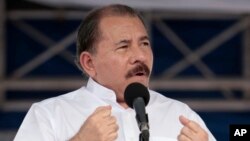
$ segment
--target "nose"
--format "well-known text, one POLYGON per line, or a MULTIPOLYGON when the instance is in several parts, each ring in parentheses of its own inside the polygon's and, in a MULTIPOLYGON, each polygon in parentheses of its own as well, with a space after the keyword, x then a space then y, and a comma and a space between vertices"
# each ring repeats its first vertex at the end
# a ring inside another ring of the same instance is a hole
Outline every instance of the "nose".
POLYGON ((147 58, 147 51, 144 49, 142 48, 144 47, 136 46, 135 47, 134 46, 132 50, 131 48, 131 54, 132 54, 130 59, 130 63, 132 64, 140 62, 146 63, 145 62, 147 58))

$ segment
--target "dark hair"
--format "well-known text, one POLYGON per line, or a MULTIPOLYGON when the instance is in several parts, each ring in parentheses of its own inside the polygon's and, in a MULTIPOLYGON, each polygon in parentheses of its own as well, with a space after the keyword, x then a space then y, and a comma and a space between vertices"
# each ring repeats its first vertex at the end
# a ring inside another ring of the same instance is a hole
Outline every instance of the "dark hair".
POLYGON ((99 24, 102 18, 108 16, 127 16, 138 17, 144 25, 145 25, 143 20, 139 13, 132 8, 128 6, 119 4, 115 4, 111 5, 99 8, 92 11, 87 15, 80 25, 78 30, 77 41, 76 63, 76 64, 82 71, 79 61, 80 54, 85 51, 87 51, 91 53, 96 53, 95 43, 100 39, 101 34, 99 28, 99 24))

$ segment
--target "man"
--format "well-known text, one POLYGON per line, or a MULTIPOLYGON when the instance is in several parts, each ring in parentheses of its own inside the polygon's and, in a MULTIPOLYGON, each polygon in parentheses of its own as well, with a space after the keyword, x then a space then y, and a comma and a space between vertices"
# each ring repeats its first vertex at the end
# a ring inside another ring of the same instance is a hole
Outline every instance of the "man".
MULTIPOLYGON (((40 102, 33 105, 26 116, 16 136, 15 141, 40 141, 59 141, 63 140, 80 141, 138 141, 140 132, 135 117, 135 111, 129 107, 124 101, 124 93, 126 86, 133 82, 138 82, 148 87, 151 72, 153 63, 153 56, 148 35, 142 20, 138 14, 130 7, 122 5, 110 5, 93 11, 88 15, 80 26, 78 34, 77 49, 77 62, 80 67, 89 77, 87 86, 67 94, 40 102)), ((200 117, 186 105, 180 102, 165 97, 154 91, 150 90, 150 100, 146 109, 149 117, 150 135, 150 141, 211 141, 215 140, 200 117)))

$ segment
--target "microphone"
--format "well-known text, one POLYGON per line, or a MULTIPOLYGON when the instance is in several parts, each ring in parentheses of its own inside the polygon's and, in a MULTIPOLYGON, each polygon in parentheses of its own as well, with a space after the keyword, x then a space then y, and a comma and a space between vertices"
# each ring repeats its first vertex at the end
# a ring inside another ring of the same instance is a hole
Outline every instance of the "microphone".
POLYGON ((145 107, 148 103, 150 98, 148 89, 143 85, 140 83, 135 82, 128 85, 125 90, 124 95, 125 102, 126 102, 128 106, 134 109, 135 109, 137 122, 140 130, 141 132, 140 137, 140 141, 142 137, 142 141, 148 141, 149 139, 149 130, 148 119, 148 115, 146 114, 145 107))

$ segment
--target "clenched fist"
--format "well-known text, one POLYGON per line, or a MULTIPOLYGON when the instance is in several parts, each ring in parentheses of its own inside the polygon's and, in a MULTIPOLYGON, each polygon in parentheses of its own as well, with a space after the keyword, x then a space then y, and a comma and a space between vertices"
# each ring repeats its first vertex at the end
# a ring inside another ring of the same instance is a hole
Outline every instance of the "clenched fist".
POLYGON ((96 109, 87 119, 82 126, 79 131, 71 140, 72 141, 114 141, 118 136, 118 126, 116 122, 116 118, 115 117, 111 115, 111 106, 103 106, 96 108, 96 109))

